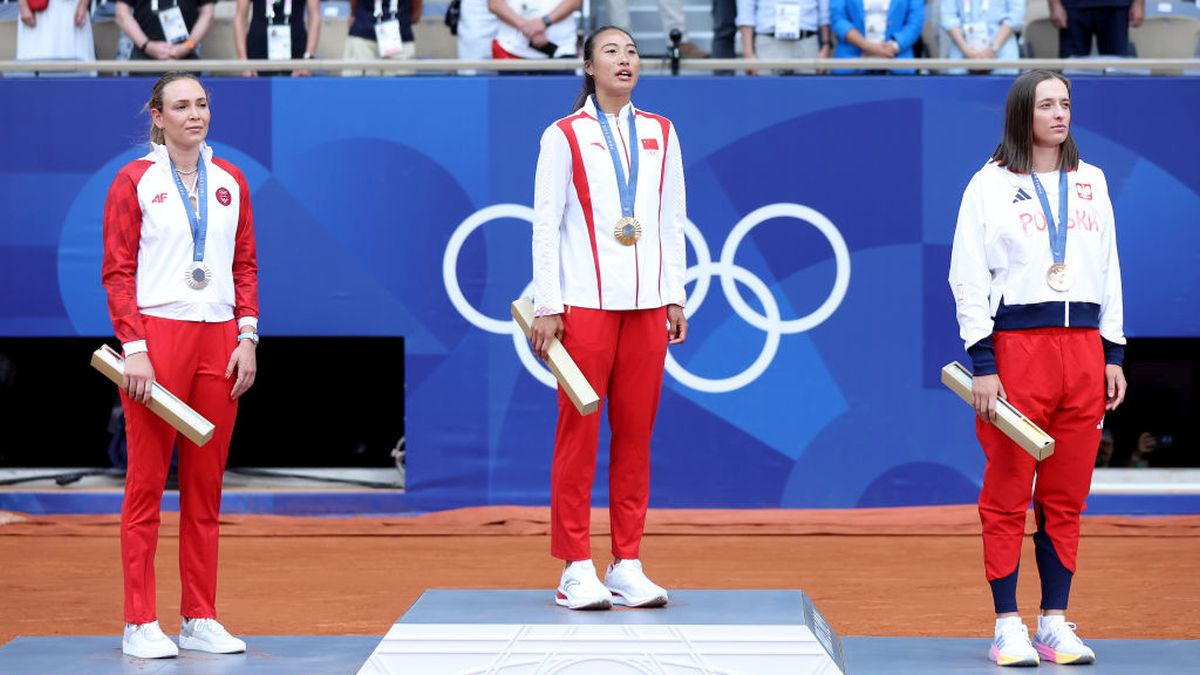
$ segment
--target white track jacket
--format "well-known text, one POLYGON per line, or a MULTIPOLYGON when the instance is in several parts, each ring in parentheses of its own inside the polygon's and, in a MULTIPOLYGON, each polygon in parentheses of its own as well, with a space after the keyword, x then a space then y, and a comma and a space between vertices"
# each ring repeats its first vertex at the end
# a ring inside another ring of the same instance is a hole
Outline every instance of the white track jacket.
POLYGON ((628 178, 631 152, 638 152, 639 170, 634 215, 642 226, 641 240, 626 247, 614 237, 614 227, 622 216, 615 169, 591 99, 579 111, 550 125, 543 133, 536 174, 532 241, 535 315, 562 313, 566 305, 605 310, 632 310, 684 304, 686 202, 681 150, 673 124, 665 118, 635 109, 637 147, 630 148, 629 115, 632 104, 625 106, 617 117, 607 118, 628 178))
MULTIPOLYGON (((1054 262, 1043 211, 1029 174, 1014 173, 990 161, 976 173, 964 191, 953 242, 949 281, 956 303, 960 334, 971 356, 976 375, 996 373, 990 338, 994 330, 1014 330, 1053 326, 1098 328, 1104 342, 1106 362, 1122 364, 1124 343, 1122 294, 1113 211, 1104 174, 1099 168, 1081 161, 1077 170, 1068 174, 1068 229, 1064 261, 1075 280, 1067 292, 1057 292, 1048 286, 1045 275, 1054 262)), ((1056 219, 1058 211, 1059 174, 1038 174, 1056 219)))

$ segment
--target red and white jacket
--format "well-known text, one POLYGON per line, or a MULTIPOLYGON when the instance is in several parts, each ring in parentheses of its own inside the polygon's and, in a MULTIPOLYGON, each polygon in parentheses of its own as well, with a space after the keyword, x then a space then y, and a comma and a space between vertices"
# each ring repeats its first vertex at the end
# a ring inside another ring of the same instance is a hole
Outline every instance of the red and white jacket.
POLYGON ((185 273, 193 258, 193 239, 185 205, 173 178, 166 146, 153 144, 149 154, 122 167, 110 187, 105 206, 103 227, 104 247, 102 278, 117 339, 123 344, 126 355, 146 351, 143 315, 186 321, 221 322, 237 317, 239 326, 257 326, 258 308, 256 247, 249 188, 241 171, 229 162, 212 156, 211 148, 202 144, 201 157, 207 172, 206 192, 208 221, 204 260, 212 270, 214 279, 202 290, 191 289, 185 282, 185 273))
POLYGON ((626 247, 614 237, 614 227, 622 217, 616 173, 591 98, 579 111, 550 125, 543 134, 536 173, 532 240, 535 314, 539 316, 563 312, 566 305, 605 310, 646 309, 684 303, 686 197, 680 145, 672 123, 663 117, 635 109, 638 148, 629 148, 629 114, 633 104, 627 104, 616 117, 608 117, 628 177, 631 151, 639 153, 639 170, 634 215, 642 226, 641 240, 626 247))

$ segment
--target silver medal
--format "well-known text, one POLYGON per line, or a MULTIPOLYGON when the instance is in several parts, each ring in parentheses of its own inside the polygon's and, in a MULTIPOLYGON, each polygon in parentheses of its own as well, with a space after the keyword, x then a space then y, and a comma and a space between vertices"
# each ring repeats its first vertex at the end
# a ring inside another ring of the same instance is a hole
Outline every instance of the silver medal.
POLYGON ((212 279, 213 275, 211 269, 203 262, 193 262, 187 268, 184 275, 186 284, 193 290, 201 290, 207 287, 212 279))

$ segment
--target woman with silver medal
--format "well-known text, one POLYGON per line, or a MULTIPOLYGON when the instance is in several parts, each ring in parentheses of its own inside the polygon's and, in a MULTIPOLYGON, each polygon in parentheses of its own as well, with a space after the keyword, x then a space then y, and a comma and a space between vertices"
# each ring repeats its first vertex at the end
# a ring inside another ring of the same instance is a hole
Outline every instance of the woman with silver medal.
POLYGON ((128 461, 121 521, 121 553, 124 572, 124 654, 142 658, 174 657, 180 648, 222 654, 246 651, 245 642, 229 634, 216 618, 217 545, 221 485, 239 399, 255 382, 258 312, 256 251, 249 188, 239 168, 214 155, 205 142, 211 116, 207 91, 191 73, 168 73, 157 80, 147 106, 151 117, 151 152, 120 169, 105 202, 102 276, 115 333, 123 348, 124 372, 121 394, 126 425, 128 461), (174 448, 179 452, 181 616, 178 648, 164 633, 156 615, 154 564, 162 493, 174 448), (201 447, 181 435, 146 407, 156 381, 215 425, 214 437, 201 447))
POLYGON ((1043 658, 1059 664, 1092 663, 1096 657, 1065 617, 1073 576, 1078 566, 1079 521, 1090 484, 1106 410, 1116 409, 1124 399, 1122 297, 1113 211, 1104 172, 1082 160, 1071 133, 1070 81, 1056 72, 1036 70, 1017 77, 1008 94, 1002 143, 965 189, 954 236, 949 277, 962 338, 972 361, 976 431, 986 459, 979 508, 982 525, 985 575, 991 589, 996 619, 989 659, 1001 666, 1037 665, 1043 658), (1032 642, 1016 602, 1017 570, 1031 495, 1037 529, 1033 537, 1041 590, 1040 610, 1032 642), (1006 399, 1055 439, 1054 453, 1038 462, 993 425, 998 397, 1006 399))
POLYGON ((683 313, 686 215, 682 157, 674 126, 666 118, 634 108, 630 97, 639 77, 640 59, 635 41, 625 30, 605 26, 591 35, 584 43, 584 87, 570 115, 550 125, 543 134, 536 175, 533 224, 534 314, 530 338, 534 353, 544 359, 552 339, 559 338, 608 409, 611 430, 609 492, 613 561, 601 583, 591 558, 589 531, 592 486, 598 449, 600 414, 580 415, 560 388, 551 482, 552 555, 565 563, 554 601, 571 609, 606 609, 615 604, 636 607, 660 607, 668 603, 667 591, 647 578, 640 559, 640 547, 649 496, 650 441, 661 388, 667 346, 684 342, 688 325, 683 313))

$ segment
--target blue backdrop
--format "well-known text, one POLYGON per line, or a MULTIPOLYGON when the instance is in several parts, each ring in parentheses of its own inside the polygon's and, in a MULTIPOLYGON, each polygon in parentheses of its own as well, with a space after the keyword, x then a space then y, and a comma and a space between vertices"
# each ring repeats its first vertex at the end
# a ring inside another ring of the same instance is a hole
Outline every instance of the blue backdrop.
MULTIPOLYGON (((940 365, 963 357, 945 274, 961 190, 998 142, 1007 78, 646 78, 635 103, 674 119, 684 152, 691 222, 689 262, 696 265, 689 344, 672 350, 653 447, 653 505, 763 508, 973 502, 983 467, 970 411, 937 383, 940 365)), ((489 79, 293 80, 213 80, 213 147, 244 170, 253 192, 260 256, 263 335, 403 335, 406 339, 408 461, 411 497, 427 509, 470 504, 547 502, 556 398, 508 318, 508 305, 530 282, 528 210, 540 131, 567 110, 579 84, 573 77, 489 79)), ((102 201, 116 169, 145 151, 147 79, 0 82, 0 336, 112 335, 99 278, 102 201)), ((1193 125, 1200 106, 1200 79, 1077 79, 1074 93, 1074 131, 1084 159, 1105 169, 1113 197, 1125 280, 1127 333, 1132 336, 1200 336, 1200 226, 1200 136, 1193 125)), ((604 470, 597 475, 597 498, 606 499, 604 470)))

